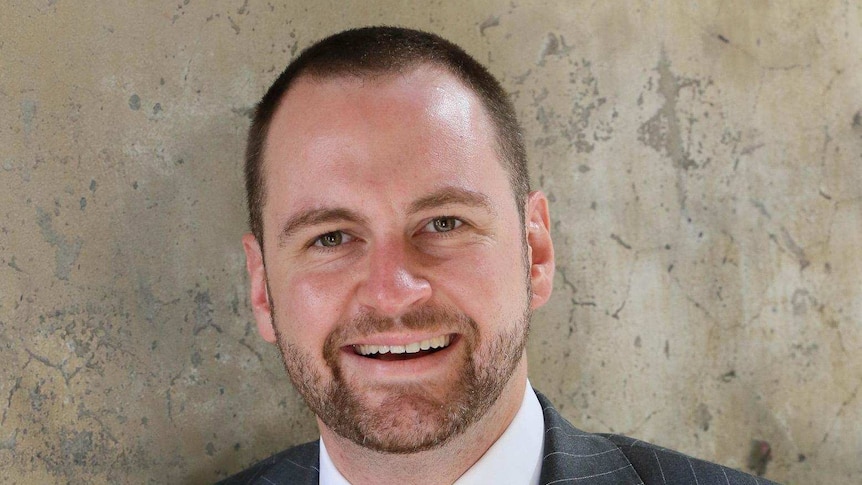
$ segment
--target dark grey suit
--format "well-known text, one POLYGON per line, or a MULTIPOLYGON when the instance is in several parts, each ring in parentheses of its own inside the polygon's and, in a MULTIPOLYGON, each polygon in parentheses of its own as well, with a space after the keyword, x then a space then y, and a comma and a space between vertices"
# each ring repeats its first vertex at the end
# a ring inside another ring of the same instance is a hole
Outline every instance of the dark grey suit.
MULTIPOLYGON (((545 397, 537 392, 538 398, 543 408, 545 428, 544 455, 540 479, 540 485, 568 484, 609 485, 664 484, 705 485, 772 484, 773 482, 718 465, 690 457, 683 454, 620 435, 586 433, 575 428, 559 414, 545 397)), ((283 451, 220 483, 224 485, 259 485, 263 484, 318 485, 319 443, 315 441, 283 451)))

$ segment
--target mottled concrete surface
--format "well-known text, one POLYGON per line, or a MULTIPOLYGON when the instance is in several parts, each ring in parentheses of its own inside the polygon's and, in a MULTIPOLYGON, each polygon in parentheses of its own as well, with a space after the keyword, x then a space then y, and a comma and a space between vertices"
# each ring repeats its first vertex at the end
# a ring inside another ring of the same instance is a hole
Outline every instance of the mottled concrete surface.
POLYGON ((249 110, 287 61, 311 41, 348 26, 387 23, 431 29, 453 39, 489 65, 511 91, 525 126, 535 185, 549 193, 559 266, 554 299, 534 320, 531 378, 579 427, 624 433, 790 483, 858 483, 862 478, 862 5, 851 1, 625 2, 511 0, 459 2, 294 2, 177 0, 173 2, 10 1, 0 18, 0 472, 4 483, 208 483, 290 444, 315 437, 315 424, 284 376, 275 351, 257 339, 248 308, 240 237, 245 228, 240 162, 249 110))

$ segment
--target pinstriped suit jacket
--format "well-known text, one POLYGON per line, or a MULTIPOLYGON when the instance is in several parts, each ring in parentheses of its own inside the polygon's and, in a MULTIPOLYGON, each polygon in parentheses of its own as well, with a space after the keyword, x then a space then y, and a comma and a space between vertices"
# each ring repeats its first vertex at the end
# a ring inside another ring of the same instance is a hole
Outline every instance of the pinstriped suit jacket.
MULTIPOLYGON (((693 458, 680 453, 620 435, 586 433, 577 429, 561 416, 544 396, 537 392, 537 396, 543 408, 545 428, 544 455, 540 479, 540 485, 572 484, 583 485, 646 485, 659 484, 702 485, 773 484, 773 482, 715 464, 693 458)), ((318 485, 319 443, 315 441, 283 451, 224 481, 219 485, 318 485)))

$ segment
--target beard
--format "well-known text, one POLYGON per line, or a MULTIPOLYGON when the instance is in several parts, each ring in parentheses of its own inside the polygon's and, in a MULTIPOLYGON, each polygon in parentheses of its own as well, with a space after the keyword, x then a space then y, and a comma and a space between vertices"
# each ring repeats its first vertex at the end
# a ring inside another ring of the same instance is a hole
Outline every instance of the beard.
POLYGON ((505 326, 504 330, 490 335, 481 335, 475 321, 457 310, 430 304, 404 315, 397 320, 366 313, 341 324, 328 336, 324 345, 324 358, 331 377, 315 363, 316 359, 310 352, 288 341, 278 330, 274 308, 272 315, 278 345, 288 377, 314 414, 333 432, 361 446, 378 452, 406 454, 432 449, 441 446, 473 425, 488 412, 500 396, 523 356, 529 330, 530 312, 527 305, 518 321, 505 326), (374 390, 385 395, 380 402, 371 403, 366 395, 369 390, 366 384, 347 379, 339 361, 340 352, 339 343, 395 328, 431 330, 437 329, 458 334, 459 355, 449 357, 457 360, 456 374, 443 393, 430 389, 420 383, 376 385, 374 390))

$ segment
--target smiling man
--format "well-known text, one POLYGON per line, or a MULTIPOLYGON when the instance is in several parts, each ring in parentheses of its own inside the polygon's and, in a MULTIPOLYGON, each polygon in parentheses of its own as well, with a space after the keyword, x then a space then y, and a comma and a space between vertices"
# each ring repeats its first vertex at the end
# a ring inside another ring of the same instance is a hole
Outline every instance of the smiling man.
POLYGON ((541 192, 530 192, 523 144, 512 105, 494 77, 458 47, 432 34, 397 28, 365 28, 335 34, 304 51, 273 84, 257 108, 249 136, 246 173, 251 231, 243 239, 251 285, 251 302, 260 335, 280 349, 288 377, 317 417, 321 440, 284 451, 231 478, 226 483, 368 484, 579 483, 729 483, 754 477, 622 437, 587 434, 574 428, 528 385, 525 347, 532 311, 545 303, 551 294, 554 264, 547 199, 541 192))

